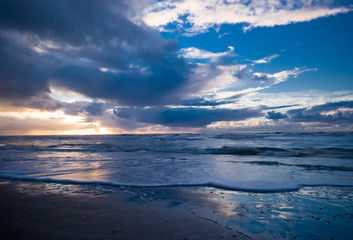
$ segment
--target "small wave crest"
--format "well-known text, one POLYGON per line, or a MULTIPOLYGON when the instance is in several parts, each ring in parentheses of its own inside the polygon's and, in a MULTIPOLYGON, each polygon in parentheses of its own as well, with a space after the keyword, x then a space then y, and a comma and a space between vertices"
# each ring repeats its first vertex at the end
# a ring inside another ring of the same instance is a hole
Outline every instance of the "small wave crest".
POLYGON ((133 146, 124 146, 102 143, 83 144, 81 143, 65 143, 61 144, 41 145, 33 145, 15 144, 11 145, 11 144, 0 146, 0 149, 4 150, 21 151, 44 152, 42 151, 55 152, 132 152, 147 151, 151 150, 147 147, 133 146))
POLYGON ((20 176, 11 176, 0 176, 0 178, 8 180, 15 180, 37 182, 44 182, 64 184, 92 185, 101 185, 117 187, 142 188, 149 188, 172 187, 211 187, 225 190, 246 192, 263 193, 284 192, 297 191, 304 187, 320 187, 324 186, 331 187, 353 187, 353 184, 327 184, 323 183, 319 184, 304 184, 292 182, 288 182, 279 184, 278 182, 269 182, 264 184, 264 182, 247 182, 245 185, 244 182, 239 182, 232 184, 217 182, 193 183, 181 183, 159 184, 131 184, 121 183, 106 181, 85 181, 66 179, 40 178, 20 176))
POLYGON ((212 154, 216 154, 237 155, 264 155, 268 156, 270 155, 274 155, 277 153, 290 153, 286 155, 289 155, 298 156, 298 154, 285 149, 280 148, 264 147, 236 147, 224 146, 221 148, 208 148, 206 149, 207 153, 212 154))
POLYGON ((250 161, 246 162, 243 162, 243 163, 260 165, 269 166, 279 166, 298 167, 303 168, 306 170, 315 170, 334 171, 344 171, 351 172, 353 171, 353 167, 339 166, 333 166, 321 165, 301 164, 296 164, 282 163, 275 161, 250 161))
POLYGON ((260 155, 265 156, 288 157, 304 157, 321 156, 325 157, 326 156, 338 158, 353 158, 353 149, 347 148, 292 148, 288 149, 271 147, 252 147, 224 146, 220 148, 207 148, 206 153, 212 154, 235 155, 260 155))

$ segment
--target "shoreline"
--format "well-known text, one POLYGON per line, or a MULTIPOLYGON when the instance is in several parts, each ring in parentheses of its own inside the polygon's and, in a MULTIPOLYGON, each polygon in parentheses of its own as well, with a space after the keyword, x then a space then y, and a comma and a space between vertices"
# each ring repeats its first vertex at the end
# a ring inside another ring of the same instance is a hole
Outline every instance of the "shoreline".
POLYGON ((115 188, 145 189, 168 188, 213 188, 226 191, 242 192, 251 193, 265 194, 272 193, 281 193, 296 192, 301 190, 304 188, 318 188, 322 187, 343 188, 353 188, 352 184, 345 185, 343 184, 299 184, 296 186, 279 188, 281 187, 273 188, 257 188, 232 187, 225 185, 215 183, 211 182, 202 184, 171 184, 161 185, 163 184, 155 185, 142 185, 134 184, 130 185, 126 184, 118 184, 113 182, 101 181, 86 181, 63 179, 45 178, 17 177, 1 176, 0 181, 2 180, 11 182, 16 181, 38 183, 47 183, 67 185, 81 185, 85 186, 96 185, 115 188))
POLYGON ((0 184, 0 234, 8 239, 179 239, 183 240, 202 239, 349 239, 353 232, 350 227, 353 222, 353 188, 325 187, 307 187, 295 192, 261 193, 254 193, 235 191, 230 191, 208 187, 175 187, 141 188, 118 187, 99 185, 89 185, 22 181, 1 179, 0 184))

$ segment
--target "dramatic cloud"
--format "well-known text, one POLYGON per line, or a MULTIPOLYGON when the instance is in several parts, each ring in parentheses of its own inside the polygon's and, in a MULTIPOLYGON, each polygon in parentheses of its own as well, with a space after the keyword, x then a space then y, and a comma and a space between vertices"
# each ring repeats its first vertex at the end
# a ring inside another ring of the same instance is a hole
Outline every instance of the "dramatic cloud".
POLYGON ((55 73, 56 79, 52 83, 56 85, 64 86, 75 91, 80 92, 89 97, 116 100, 118 104, 127 105, 140 106, 172 103, 181 92, 181 88, 186 84, 189 73, 189 67, 182 60, 179 62, 163 63, 156 65, 150 66, 148 70, 144 71, 134 70, 116 73, 110 72, 103 72, 97 69, 87 67, 71 66, 61 68, 55 73))
POLYGON ((91 98, 101 98, 115 101, 124 105, 134 105, 139 106, 160 103, 167 103, 173 100, 181 91, 182 87, 186 85, 190 73, 193 68, 193 64, 185 62, 177 53, 178 47, 176 41, 163 39, 160 35, 143 24, 133 23, 126 14, 129 10, 128 1, 47 1, 35 0, 31 1, 3 0, 0 4, 0 92, 1 98, 13 99, 18 98, 24 99, 30 97, 50 93, 50 86, 60 86, 83 94, 91 98))
POLYGON ((335 123, 353 123, 353 101, 343 101, 341 102, 332 102, 320 105, 305 108, 289 110, 287 113, 290 117, 287 121, 304 122, 312 122, 335 123))
MULTIPOLYGON (((9 99, 20 98, 22 99, 38 95, 49 92, 48 75, 48 71, 50 67, 46 67, 46 61, 41 58, 38 53, 37 53, 27 46, 26 40, 27 42, 26 36, 13 32, 4 31, 2 25, 3 19, 0 19, 0 95, 0 99, 9 99)), ((0 18, 3 16, 1 12, 3 7, 0 4, 0 18)))
POLYGON ((194 108, 168 108, 162 107, 160 108, 149 108, 145 109, 137 108, 120 108, 115 111, 115 115, 121 118, 132 120, 138 122, 157 124, 173 127, 203 127, 211 123, 219 121, 235 121, 242 120, 263 115, 259 109, 216 109, 194 108))
POLYGON ((78 115, 82 113, 83 114, 87 116, 102 116, 104 112, 106 107, 104 103, 98 102, 75 102, 73 103, 67 103, 63 104, 63 108, 65 113, 69 115, 78 115))
POLYGON ((2 101, 3 106, 4 105, 8 105, 19 109, 24 108, 29 108, 48 111, 54 111, 59 109, 63 107, 65 105, 60 101, 56 100, 50 97, 49 94, 42 94, 42 95, 27 97, 26 99, 20 98, 15 98, 11 100, 13 101, 2 101))
MULTIPOLYGON (((177 41, 164 38, 141 22, 130 21, 131 1, 65 1, 53 2, 37 0, 28 1, 4 0, 0 3, 0 100, 12 101, 17 106, 21 105, 43 109, 62 107, 60 102, 51 100, 50 89, 59 87, 82 94, 92 99, 103 99, 119 105, 132 106, 147 106, 171 104, 178 104, 188 98, 195 98, 205 93, 235 86, 245 70, 252 64, 231 64, 224 59, 237 57, 233 47, 229 46, 229 51, 215 53, 193 47, 178 50, 177 41), (203 64, 196 61, 204 59, 203 64), (46 100, 52 104, 45 104, 46 100)), ((272 74, 262 73, 250 73, 254 76, 248 77, 244 80, 252 79, 277 83, 304 71, 300 69, 295 69, 272 74)), ((254 63, 267 63, 278 54, 255 61, 254 63)))
MULTIPOLYGON (((285 114, 280 112, 272 111, 267 112, 266 118, 270 120, 265 120, 257 117, 254 121, 230 121, 218 122, 208 125, 206 129, 210 132, 230 132, 235 130, 250 131, 271 131, 269 132, 278 131, 291 132, 310 131, 353 131, 353 101, 341 101, 337 102, 331 102, 303 108, 299 108, 288 110, 285 114)), ((274 108, 291 108, 297 105, 289 105, 287 106, 280 106, 274 108)), ((272 109, 269 107, 265 107, 262 109, 272 109)))
MULTIPOLYGON (((306 0, 285 1, 191 0, 123 0, 119 1, 71 0, 50 1, 44 0, 0 0, 0 134, 52 134, 56 131, 66 134, 73 134, 143 132, 200 131, 211 128, 218 129, 272 129, 275 125, 290 129, 309 126, 326 127, 332 123, 342 126, 347 126, 352 123, 352 104, 353 96, 351 91, 337 93, 335 97, 327 96, 323 93, 281 91, 282 83, 291 80, 294 85, 297 77, 304 72, 320 70, 323 65, 307 62, 304 66, 297 62, 306 55, 290 58, 289 45, 276 49, 265 46, 267 51, 259 51, 249 42, 249 46, 236 42, 244 40, 241 31, 221 39, 217 37, 228 33, 209 34, 210 39, 202 39, 202 35, 194 38, 187 37, 215 28, 218 32, 222 24, 243 24, 231 27, 246 30, 256 27, 281 25, 312 20, 318 18, 352 11, 352 7, 344 3, 334 3, 329 0, 316 1, 306 0), (171 33, 159 33, 156 29, 177 32, 171 33), (281 84, 274 92, 270 88, 276 84, 281 84)), ((304 86, 295 85, 300 89, 309 90, 304 86)))
POLYGON ((168 31, 171 23, 183 27, 184 34, 191 35, 205 32, 212 28, 217 28, 223 24, 234 24, 241 23, 245 24, 243 31, 256 27, 272 27, 276 25, 285 25, 298 22, 304 22, 319 18, 348 12, 352 10, 350 6, 344 7, 336 7, 329 1, 320 1, 304 0, 294 1, 290 0, 286 1, 274 0, 275 1, 263 0, 253 0, 249 1, 231 0, 227 1, 219 0, 206 0, 202 1, 192 0, 181 0, 177 1, 171 0, 167 0, 156 3, 146 10, 143 18, 146 23, 151 26, 160 28, 161 30, 168 31))

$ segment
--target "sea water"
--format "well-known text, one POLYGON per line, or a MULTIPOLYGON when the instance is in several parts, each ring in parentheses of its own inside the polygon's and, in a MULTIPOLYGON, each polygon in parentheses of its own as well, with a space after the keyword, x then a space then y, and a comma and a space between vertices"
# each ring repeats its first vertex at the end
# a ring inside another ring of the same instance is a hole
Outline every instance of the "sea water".
POLYGON ((74 136, 0 136, 0 178, 71 183, 101 184, 121 186, 155 187, 162 186, 208 186, 232 190, 237 190, 253 192, 269 192, 297 190, 305 186, 353 186, 353 133, 251 133, 239 134, 164 134, 130 135, 74 136))

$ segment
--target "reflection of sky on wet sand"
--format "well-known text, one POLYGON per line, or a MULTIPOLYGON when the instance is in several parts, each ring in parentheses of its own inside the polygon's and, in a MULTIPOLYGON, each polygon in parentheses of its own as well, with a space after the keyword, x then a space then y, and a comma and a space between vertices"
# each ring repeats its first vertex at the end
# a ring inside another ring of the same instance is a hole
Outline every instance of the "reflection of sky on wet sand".
MULTIPOLYGON (((76 195, 77 196, 82 196, 83 193, 88 194, 84 197, 92 197, 100 195, 107 194, 118 191, 118 188, 111 187, 107 186, 97 185, 89 185, 67 184, 56 183, 38 182, 28 182, 24 181, 22 182, 17 182, 15 185, 19 194, 39 195, 44 196, 57 195, 57 194, 61 195, 72 196, 76 195)), ((8 182, 3 182, 3 184, 8 184, 8 182)))
POLYGON ((161 200, 172 203, 165 207, 171 207, 183 205, 196 217, 222 225, 227 229, 239 231, 254 239, 310 239, 349 239, 353 222, 353 207, 351 203, 353 199, 353 188, 308 187, 295 192, 259 193, 253 193, 230 191, 208 187, 198 188, 135 188, 115 187, 99 185, 81 185, 37 182, 18 182, 18 193, 50 195, 55 194, 73 195, 86 193, 90 196, 104 195, 119 191, 127 194, 134 203, 142 204, 146 201, 160 203, 161 200))
POLYGON ((290 239, 305 239, 309 238, 316 239, 330 238, 339 239, 348 239, 353 221, 353 207, 351 203, 353 196, 352 188, 344 188, 316 187, 318 188, 307 187, 296 192, 258 193, 249 193, 210 188, 200 189, 203 192, 208 193, 204 199, 209 202, 209 207, 213 209, 214 215, 210 217, 216 221, 220 219, 217 215, 225 217, 229 221, 222 223, 228 228, 240 229, 249 236, 261 239, 265 238, 290 239))

